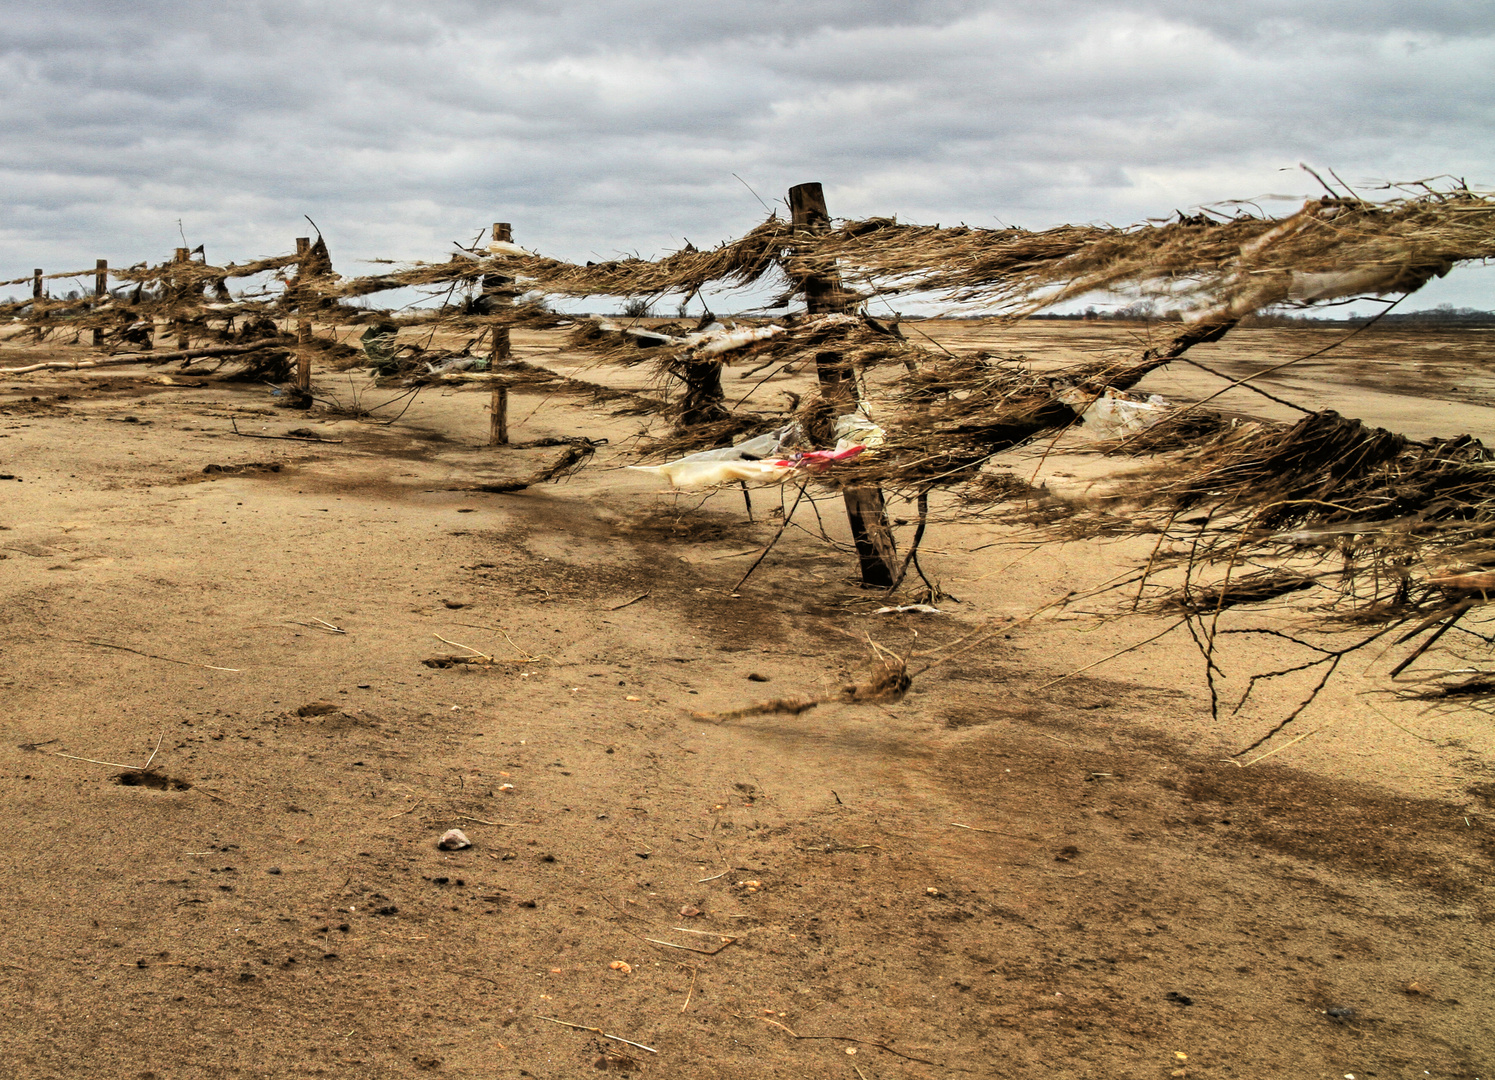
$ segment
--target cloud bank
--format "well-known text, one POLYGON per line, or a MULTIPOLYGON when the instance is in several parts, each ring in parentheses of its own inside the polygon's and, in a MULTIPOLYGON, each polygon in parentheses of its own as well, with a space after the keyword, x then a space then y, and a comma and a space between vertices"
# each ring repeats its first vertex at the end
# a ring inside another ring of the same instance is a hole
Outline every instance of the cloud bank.
MULTIPOLYGON (((1447 173, 1495 186, 1495 9, 1466 3, 1192 2, 780 0, 710 5, 665 0, 376 2, 253 0, 237 4, 63 1, 47 5, 0 3, 0 247, 7 276, 105 257, 118 264, 167 256, 183 234, 217 260, 288 250, 310 215, 324 231, 343 270, 362 257, 435 257, 496 219, 513 221, 518 240, 564 259, 664 252, 688 239, 702 246, 741 233, 764 215, 751 187, 770 205, 794 182, 821 180, 835 215, 897 214, 902 220, 1046 226, 1065 221, 1129 222, 1223 198, 1319 193, 1298 161, 1332 168, 1353 186, 1447 173)), ((1427 297, 1494 308, 1487 272, 1454 274, 1427 297)))

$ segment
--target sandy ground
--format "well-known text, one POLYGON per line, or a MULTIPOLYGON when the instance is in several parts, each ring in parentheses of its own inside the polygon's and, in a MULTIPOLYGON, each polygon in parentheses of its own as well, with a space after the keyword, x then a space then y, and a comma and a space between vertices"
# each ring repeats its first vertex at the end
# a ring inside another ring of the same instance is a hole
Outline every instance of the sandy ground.
MULTIPOLYGON (((1074 613, 989 633, 1062 592, 1101 583, 1139 549, 1095 542, 1027 549, 997 522, 936 525, 924 564, 951 594, 947 615, 882 615, 805 511, 735 598, 732 588, 774 531, 778 497, 756 492, 751 523, 739 492, 675 498, 619 466, 637 424, 564 398, 514 394, 514 438, 577 433, 614 441, 569 482, 496 496, 472 485, 531 472, 556 451, 484 448, 486 393, 468 387, 427 392, 389 426, 277 409, 265 388, 163 383, 144 368, 17 377, 1 383, 0 578, 0 1055, 15 1076, 572 1077, 614 1070, 673 1077, 1489 1077, 1495 1052, 1492 729, 1482 714, 1426 716, 1362 694, 1375 680, 1351 672, 1301 722, 1324 731, 1246 769, 1223 759, 1264 732, 1302 687, 1281 687, 1238 716, 1211 723, 1192 646, 1169 638, 1056 684, 1053 680, 1157 632, 1149 617, 1099 623, 1074 613), (926 665, 906 699, 712 723, 694 716, 773 697, 823 696, 867 674, 872 640, 926 665), (436 635, 495 657, 488 667, 431 668, 422 661, 461 651, 436 635), (242 438, 312 428, 326 443, 242 438), (474 846, 441 852, 436 839, 456 826, 474 846), (130 782, 149 757, 156 786, 130 782)), ((1273 392, 1418 434, 1492 433, 1489 335, 1362 334, 1337 366, 1274 381, 1273 392)), ((924 327, 954 349, 984 347, 1046 359, 1130 346, 1140 329, 1035 323, 1017 332, 967 322, 924 327)), ((1241 331, 1197 357, 1234 375, 1318 347, 1321 332, 1241 331)), ((556 335, 515 334, 520 355, 577 371, 556 335)), ((1157 392, 1199 397, 1219 384, 1184 368, 1155 377, 1157 392)), ((1043 463, 1056 483, 1095 466, 1072 446, 1043 463)), ((319 391, 381 400, 357 378, 318 371, 319 391)), ((0 364, 75 350, 0 345, 0 364)), ((818 505, 833 538, 842 527, 834 498, 818 505)), ((1227 407, 1276 415, 1235 391, 1227 407)), ((1240 674, 1274 656, 1237 655, 1240 674)))

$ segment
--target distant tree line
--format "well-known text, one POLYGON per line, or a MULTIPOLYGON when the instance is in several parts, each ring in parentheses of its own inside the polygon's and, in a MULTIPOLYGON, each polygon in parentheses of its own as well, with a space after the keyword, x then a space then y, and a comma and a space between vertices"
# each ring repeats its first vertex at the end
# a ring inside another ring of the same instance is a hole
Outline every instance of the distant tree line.
MULTIPOLYGON (((1432 308, 1403 313, 1393 312, 1382 317, 1378 322, 1386 326, 1446 328, 1495 328, 1495 311, 1466 307, 1458 307, 1445 303, 1432 308)), ((1092 306, 1081 312, 1040 313, 1030 317, 1037 320, 1149 322, 1182 322, 1183 316, 1179 310, 1160 310, 1150 301, 1140 301, 1119 308, 1102 310, 1092 306)), ((1367 323, 1373 316, 1358 314, 1337 318, 1320 314, 1302 314, 1281 310, 1268 310, 1243 318, 1240 325, 1244 327, 1272 327, 1353 326, 1367 323)))

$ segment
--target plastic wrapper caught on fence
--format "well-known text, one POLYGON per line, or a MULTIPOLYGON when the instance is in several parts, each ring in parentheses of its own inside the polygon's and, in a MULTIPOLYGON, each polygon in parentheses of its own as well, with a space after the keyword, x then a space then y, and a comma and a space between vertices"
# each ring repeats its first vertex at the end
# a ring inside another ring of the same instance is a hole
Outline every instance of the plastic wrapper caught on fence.
POLYGON ((1094 397, 1077 388, 1069 388, 1055 395, 1057 400, 1072 407, 1081 416, 1085 432, 1098 439, 1122 438, 1145 431, 1165 419, 1173 407, 1163 396, 1154 394, 1145 397, 1110 388, 1094 397))
POLYGON ((368 327, 360 337, 360 343, 371 365, 379 369, 381 374, 388 374, 393 372, 381 370, 393 364, 398 330, 395 326, 385 323, 377 323, 368 327))
POLYGON ((674 463, 745 460, 750 461, 782 456, 785 452, 803 444, 806 438, 798 421, 792 421, 780 428, 751 438, 732 446, 703 451, 678 459, 674 463))
POLYGON ((650 466, 627 466, 636 471, 650 472, 665 478, 674 489, 703 489, 734 482, 740 482, 757 486, 784 483, 799 476, 821 474, 839 462, 846 461, 862 453, 865 448, 860 445, 832 451, 811 451, 775 460, 715 459, 702 460, 696 455, 673 462, 650 466))
POLYGON ((1144 400, 1138 400, 1135 396, 1108 390, 1086 410, 1083 418, 1085 430, 1100 439, 1123 437, 1145 431, 1162 421, 1171 411, 1171 404, 1160 395, 1150 395, 1144 400))
POLYGON ((873 449, 882 445, 886 437, 886 432, 882 427, 873 422, 861 411, 837 416, 833 426, 833 435, 836 440, 836 450, 844 449, 851 446, 861 446, 868 449, 873 449))
POLYGON ((428 374, 447 374, 468 371, 486 371, 490 365, 487 358, 468 355, 456 355, 438 362, 425 362, 428 374))
POLYGON ((715 331, 709 329, 700 335, 688 335, 686 339, 690 358, 705 359, 741 349, 769 339, 784 332, 784 327, 777 325, 729 330, 716 324, 720 329, 715 331))

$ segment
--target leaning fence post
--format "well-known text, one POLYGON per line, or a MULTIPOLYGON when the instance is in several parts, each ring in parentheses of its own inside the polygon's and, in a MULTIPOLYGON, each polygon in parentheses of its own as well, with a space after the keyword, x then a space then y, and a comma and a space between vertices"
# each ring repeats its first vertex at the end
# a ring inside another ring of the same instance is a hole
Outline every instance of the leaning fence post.
MULTIPOLYGON (((308 348, 312 334, 310 320, 303 317, 297 321, 297 340, 301 348, 297 350, 297 388, 303 396, 309 394, 311 385, 310 376, 310 352, 308 348)), ((295 239, 297 262, 297 286, 295 299, 298 316, 305 315, 306 297, 303 291, 305 287, 301 280, 308 270, 307 263, 311 247, 310 237, 299 237, 295 239)))
MULTIPOLYGON (((896 550, 882 492, 876 485, 845 485, 842 490, 864 585, 885 588, 893 586, 896 570, 896 550)), ((853 371, 840 353, 828 351, 816 353, 816 368, 823 398, 837 408, 850 407, 853 411, 861 407, 853 371)), ((813 235, 829 232, 830 220, 821 183, 804 183, 789 189, 792 224, 796 232, 813 235)), ((810 314, 838 313, 847 310, 849 298, 834 267, 818 267, 800 281, 810 314)))
MULTIPOLYGON (((95 299, 101 302, 108 294, 107 282, 108 278, 108 261, 100 258, 96 263, 95 290, 95 299)), ((103 329, 96 326, 92 331, 92 346, 101 347, 103 343, 103 329)))

